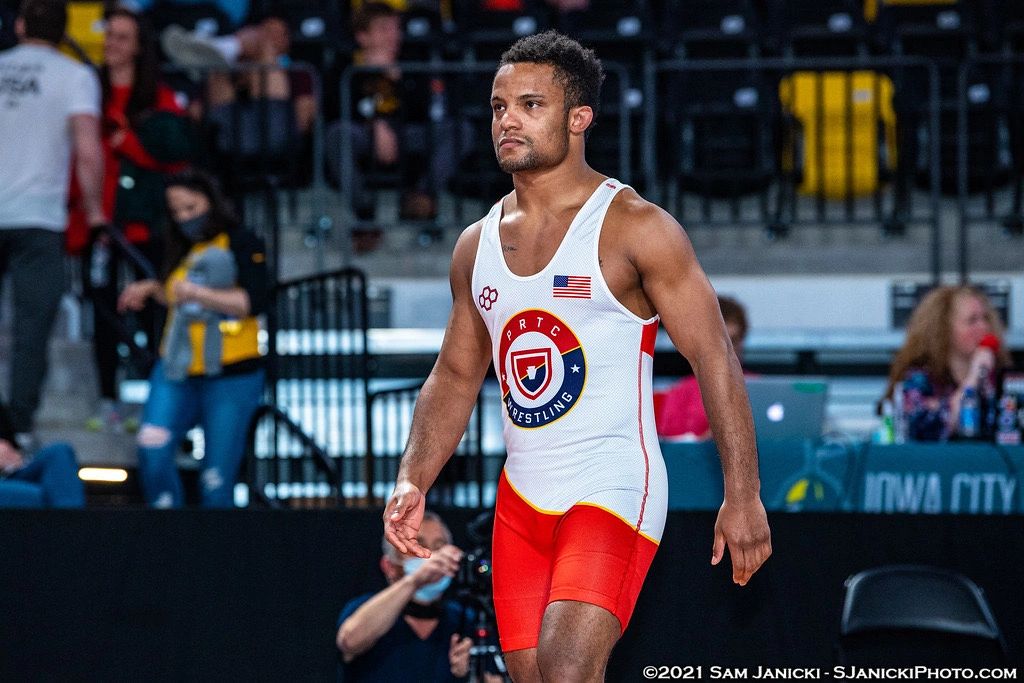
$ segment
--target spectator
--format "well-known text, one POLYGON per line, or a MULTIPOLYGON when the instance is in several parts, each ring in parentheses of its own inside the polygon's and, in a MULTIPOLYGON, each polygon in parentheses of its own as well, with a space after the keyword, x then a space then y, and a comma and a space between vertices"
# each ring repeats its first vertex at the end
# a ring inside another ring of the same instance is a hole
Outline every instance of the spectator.
POLYGON ((74 149, 75 168, 81 189, 85 220, 91 227, 106 223, 101 199, 103 160, 99 121, 100 104, 99 85, 94 71, 58 53, 57 46, 63 37, 67 14, 64 3, 56 0, 25 0, 15 26, 20 45, 0 55, 0 279, 8 270, 11 276, 14 309, 10 401, 11 420, 19 447, 30 451, 35 414, 47 368, 48 342, 64 289, 63 234, 66 227, 70 160, 74 149))
MULTIPOLYGON (((116 9, 107 14, 104 47, 105 60, 100 72, 103 102, 104 211, 150 264, 160 264, 162 239, 157 231, 165 222, 163 195, 163 174, 183 170, 185 162, 196 156, 189 122, 175 100, 174 92, 158 81, 158 67, 152 33, 143 19, 127 9, 116 9)), ((89 232, 81 210, 72 212, 68 232, 68 249, 74 253, 84 250, 83 284, 94 310, 94 350, 100 387, 100 412, 87 425, 93 430, 109 428, 119 432, 124 414, 117 400, 116 376, 118 361, 119 325, 115 317, 117 297, 117 275, 122 263, 121 251, 112 247, 106 233, 89 232)), ((143 311, 142 326, 149 336, 151 350, 156 350, 157 323, 151 306, 143 311)))
MULTIPOLYGON (((709 421, 704 406, 698 383, 694 375, 683 379, 659 397, 656 403, 656 424, 659 437, 680 438, 703 441, 712 438, 709 421)), ((749 328, 745 309, 737 300, 720 295, 718 299, 721 311, 734 352, 742 365, 744 344, 749 328)))
POLYGON ((468 676, 471 639, 460 635, 473 625, 463 614, 459 604, 441 597, 458 569, 463 552, 452 544, 451 533, 438 515, 427 511, 418 534, 421 544, 434 552, 429 559, 402 557, 386 539, 382 544, 383 554, 379 565, 389 585, 379 593, 360 596, 346 604, 340 616, 336 642, 342 658, 342 680, 347 682, 415 680, 429 682, 465 680, 468 676))
MULTIPOLYGON (((351 122, 336 122, 327 131, 328 167, 335 179, 340 180, 341 161, 339 157, 342 141, 349 141, 356 164, 348 187, 342 189, 353 196, 357 216, 364 220, 372 219, 374 212, 373 195, 365 188, 365 173, 374 170, 396 170, 401 172, 400 217, 411 220, 432 220, 437 212, 436 197, 456 172, 460 156, 458 150, 470 150, 472 131, 464 122, 444 115, 444 83, 439 79, 403 74, 398 64, 402 43, 401 17, 397 11, 382 2, 366 2, 353 18, 353 29, 359 49, 355 58, 356 65, 379 67, 379 71, 359 73, 353 78, 351 122)), ((357 247, 373 248, 380 240, 379 228, 354 234, 357 247)))
POLYGON ((169 179, 165 197, 174 228, 169 234, 163 281, 147 280, 131 283, 120 296, 119 310, 140 310, 150 298, 170 308, 161 355, 150 376, 150 393, 143 412, 143 422, 138 435, 139 472, 146 502, 154 507, 177 507, 183 504, 182 486, 175 464, 176 449, 187 431, 197 423, 204 427, 205 447, 200 484, 204 507, 230 507, 233 501, 233 490, 243 453, 248 425, 263 395, 264 372, 258 344, 259 325, 256 319, 266 308, 268 280, 263 242, 252 233, 239 227, 215 181, 203 173, 189 171, 169 179))
POLYGON ((317 113, 315 84, 309 71, 290 68, 290 32, 284 18, 268 16, 256 24, 244 27, 232 36, 210 38, 172 26, 163 33, 162 42, 169 58, 178 66, 212 69, 207 83, 207 101, 209 121, 214 127, 214 146, 225 175, 235 178, 239 166, 255 167, 261 175, 280 175, 282 170, 293 170, 298 157, 296 151, 302 138, 309 139, 317 113), (228 72, 236 66, 243 67, 240 71, 228 72))
POLYGON ((983 292, 971 286, 941 286, 931 291, 919 303, 908 322, 904 344, 897 352, 891 367, 884 398, 892 399, 897 383, 902 383, 903 409, 909 438, 913 440, 944 441, 957 434, 960 404, 965 388, 976 387, 984 379, 1010 364, 1009 354, 1003 343, 1004 332, 1002 323, 983 292), (989 334, 999 339, 998 352, 981 342, 989 334))
POLYGON ((4 406, 0 404, 0 507, 34 507, 79 508, 85 505, 84 488, 78 476, 78 469, 74 452, 69 445, 62 443, 51 444, 34 453, 25 453, 16 445, 9 414, 4 406))

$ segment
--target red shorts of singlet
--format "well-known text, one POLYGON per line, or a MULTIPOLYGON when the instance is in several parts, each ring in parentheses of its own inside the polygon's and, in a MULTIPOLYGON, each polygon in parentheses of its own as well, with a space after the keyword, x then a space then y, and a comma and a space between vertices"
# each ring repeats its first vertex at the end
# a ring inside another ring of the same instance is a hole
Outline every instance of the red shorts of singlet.
POLYGON ((501 647, 505 652, 537 647, 543 615, 547 605, 555 601, 570 600, 594 604, 611 612, 619 621, 621 631, 627 626, 646 575, 658 547, 656 543, 613 512, 591 504, 579 503, 563 513, 544 512, 534 507, 511 486, 503 471, 498 485, 493 540, 493 576, 494 600, 501 647))

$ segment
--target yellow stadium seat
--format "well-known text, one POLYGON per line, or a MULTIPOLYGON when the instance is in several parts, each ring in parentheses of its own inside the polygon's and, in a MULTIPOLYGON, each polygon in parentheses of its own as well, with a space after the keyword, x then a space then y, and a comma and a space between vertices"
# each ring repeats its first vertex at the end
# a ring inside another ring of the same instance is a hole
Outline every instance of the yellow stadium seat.
MULTIPOLYGON (((878 189, 882 168, 891 168, 895 162, 895 115, 892 104, 893 84, 887 76, 871 71, 849 72, 797 72, 783 79, 780 84, 780 99, 784 110, 800 122, 802 128, 803 172, 799 192, 838 199, 871 194, 878 189), (878 140, 881 132, 885 140, 878 140)), ((792 170, 795 166, 794 149, 788 149, 783 163, 792 170)))
MULTIPOLYGON (((104 20, 104 2, 82 1, 84 2, 69 2, 67 6, 68 12, 68 21, 65 33, 80 46, 90 61, 98 65, 103 61, 104 36, 105 27, 104 20)), ((65 46, 61 49, 71 57, 79 57, 69 48, 65 46)))

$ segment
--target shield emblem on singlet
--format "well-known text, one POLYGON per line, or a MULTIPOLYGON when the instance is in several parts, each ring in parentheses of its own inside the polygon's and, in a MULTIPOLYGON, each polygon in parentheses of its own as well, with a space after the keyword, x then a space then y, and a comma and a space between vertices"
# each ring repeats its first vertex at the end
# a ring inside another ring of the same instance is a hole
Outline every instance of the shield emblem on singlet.
POLYGON ((550 348, 513 351, 510 355, 512 363, 512 370, 516 385, 520 392, 528 399, 532 400, 538 398, 550 384, 552 374, 551 370, 552 352, 550 348))

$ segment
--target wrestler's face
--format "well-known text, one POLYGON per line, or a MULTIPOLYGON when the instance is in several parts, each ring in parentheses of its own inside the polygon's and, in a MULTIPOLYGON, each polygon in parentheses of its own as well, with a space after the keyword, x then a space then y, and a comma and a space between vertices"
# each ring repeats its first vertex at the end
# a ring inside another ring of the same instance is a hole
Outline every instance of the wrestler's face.
POLYGON ((495 75, 491 94, 492 117, 492 138, 499 167, 506 173, 519 173, 558 166, 569 153, 569 123, 571 112, 566 110, 564 90, 555 80, 554 67, 546 64, 515 63, 502 66, 495 75))

